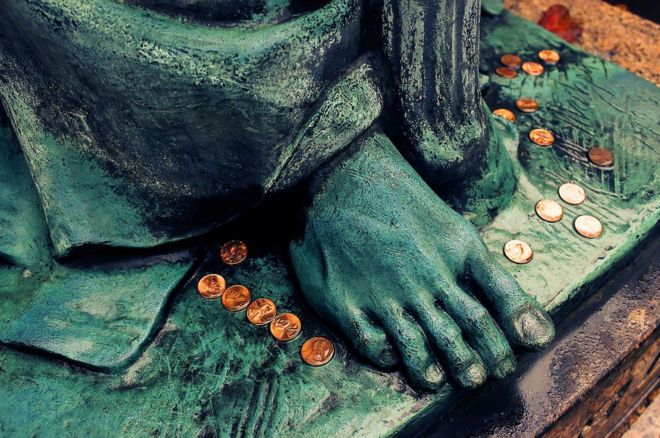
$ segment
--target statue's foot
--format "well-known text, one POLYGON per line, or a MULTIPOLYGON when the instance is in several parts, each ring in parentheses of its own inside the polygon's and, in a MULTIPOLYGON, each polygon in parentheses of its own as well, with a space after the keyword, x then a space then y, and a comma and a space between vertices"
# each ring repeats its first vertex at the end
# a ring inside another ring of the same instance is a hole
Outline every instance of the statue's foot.
POLYGON ((290 250, 294 267, 304 294, 311 305, 325 318, 336 324, 360 354, 374 364, 389 368, 401 362, 412 383, 421 388, 436 389, 450 377, 462 386, 470 388, 482 384, 488 376, 502 377, 514 371, 516 362, 512 349, 513 344, 535 349, 545 347, 555 335, 552 321, 540 305, 523 291, 512 276, 494 260, 472 225, 437 196, 398 153, 386 136, 373 132, 357 141, 352 155, 331 166, 308 212, 308 220, 302 241, 293 243, 290 250))

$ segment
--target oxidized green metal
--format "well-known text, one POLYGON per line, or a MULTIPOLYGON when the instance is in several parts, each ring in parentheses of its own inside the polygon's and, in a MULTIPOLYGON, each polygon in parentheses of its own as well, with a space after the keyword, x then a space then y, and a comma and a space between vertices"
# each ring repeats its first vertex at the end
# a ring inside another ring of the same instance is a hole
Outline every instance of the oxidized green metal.
MULTIPOLYGON (((391 85, 378 56, 364 57, 357 38, 362 2, 337 1, 279 24, 279 2, 249 3, 263 8, 255 23, 217 29, 105 0, 13 2, 0 20, 0 91, 16 135, 5 118, 1 127, 0 252, 7 263, 0 267, 2 388, 0 426, 4 434, 81 435, 321 436, 389 435, 443 412, 460 398, 460 393, 426 370, 432 360, 412 334, 417 328, 387 328, 393 351, 384 340, 353 333, 362 354, 383 366, 402 359, 408 374, 418 386, 440 387, 435 392, 415 392, 398 373, 375 369, 344 345, 344 335, 325 325, 296 289, 299 283, 309 304, 346 332, 360 323, 356 310, 381 318, 394 302, 413 310, 421 310, 426 290, 471 272, 484 288, 512 279, 493 262, 500 263, 550 312, 559 312, 598 278, 610 272, 658 222, 658 88, 612 65, 584 54, 537 27, 505 13, 481 23, 481 92, 489 107, 510 107, 519 96, 533 96, 542 106, 535 114, 519 115, 516 125, 489 118, 474 89, 469 116, 453 113, 456 127, 468 125, 446 169, 463 177, 445 191, 425 150, 461 131, 425 121, 426 112, 416 112, 415 85, 402 82, 406 69, 394 70, 391 85), (219 273, 301 317, 304 336, 288 344, 277 344, 266 332, 194 293, 197 278, 210 271, 219 273), (560 51, 563 60, 540 77, 499 78, 492 73, 501 53, 516 53, 528 60, 544 47, 560 51), (589 198, 580 206, 565 206, 565 219, 551 225, 534 216, 534 204, 541 198, 557 199, 558 186, 570 180, 586 188, 589 198), (328 335, 337 347, 337 358, 322 368, 306 367, 297 353, 305 338, 328 335), (251 257, 238 267, 222 267, 216 255, 220 242, 235 237, 248 241, 251 257), (575 145, 600 145, 615 151, 614 170, 601 170, 579 160, 575 145), (500 252, 505 242, 515 237, 529 242, 536 252, 531 264, 512 266, 500 252), (606 228, 603 237, 587 241, 572 230, 572 220, 581 213, 599 217, 606 228), (533 127, 547 127, 563 140, 547 150, 531 143, 526 135, 533 127), (204 239, 191 239, 258 203, 268 193, 272 200, 204 239), (315 173, 303 198, 284 190, 315 173), (305 224, 297 223, 299 204, 310 195, 305 224), (102 90, 93 100, 71 98, 80 90, 102 90), (479 226, 487 253, 474 230, 449 204, 479 226), (408 133, 397 140, 392 123, 400 123, 408 133), (216 131, 218 118, 230 129, 220 139, 216 131), (413 167, 450 203, 435 196, 413 167), (380 126, 411 161, 408 166, 380 126), (17 53, 39 53, 38 60, 17 58, 17 53), (63 63, 61 45, 72 47, 63 63), (292 269, 288 265, 287 246, 291 240, 292 269)), ((516 312, 522 306, 532 313, 536 302, 517 293, 494 300, 494 313, 512 343, 544 345, 552 334, 529 319, 516 312)), ((511 371, 496 353, 509 350, 504 337, 479 338, 479 326, 470 342, 493 375, 511 371)), ((481 382, 480 372, 458 361, 443 361, 447 379, 470 387, 481 382)), ((451 317, 460 326, 471 320, 465 306, 457 306, 451 317)), ((477 38, 475 3, 464 31, 477 38)), ((444 298, 464 301, 470 297, 458 289, 444 298)), ((219 1, 210 18, 226 17, 219 1)), ((403 14, 397 23, 418 23, 403 14)), ((432 57, 418 65, 428 70, 432 57)), ((477 87, 476 62, 471 77, 477 87)))

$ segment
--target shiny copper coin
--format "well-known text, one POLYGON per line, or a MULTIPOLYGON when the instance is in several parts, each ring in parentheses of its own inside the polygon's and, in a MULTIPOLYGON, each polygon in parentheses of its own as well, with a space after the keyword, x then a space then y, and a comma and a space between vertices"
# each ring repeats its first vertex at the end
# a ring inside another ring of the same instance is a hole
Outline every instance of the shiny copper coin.
POLYGON ((497 67, 495 71, 497 75, 509 79, 515 78, 517 76, 517 72, 514 70, 507 67, 497 67))
POLYGON ((529 244, 523 241, 519 240, 509 240, 504 246, 504 255, 511 261, 518 264, 525 264, 530 262, 533 257, 533 253, 532 249, 529 244))
POLYGON ((509 68, 512 69, 518 69, 520 68, 522 64, 522 60, 519 56, 511 54, 506 54, 502 56, 501 55, 500 61, 504 66, 509 68))
POLYGON ((275 304, 272 300, 265 298, 258 298, 250 303, 246 311, 246 316, 249 322, 257 326, 262 326, 270 323, 277 313, 277 308, 275 304))
POLYGON ((511 122, 515 122, 516 118, 515 114, 511 111, 507 109, 501 108, 500 108, 493 111, 493 114, 502 117, 507 120, 511 122))
POLYGON ((200 296, 206 299, 216 299, 221 297, 226 288, 226 284, 225 279, 221 276, 217 274, 209 274, 199 279, 197 286, 197 290, 200 296))
POLYGON ((606 167, 612 166, 614 162, 614 157, 613 153, 609 150, 604 148, 598 147, 593 147, 589 149, 587 154, 590 161, 597 166, 606 167))
POLYGON ((284 342, 290 341, 296 338, 301 332, 302 327, 300 319, 295 314, 289 313, 282 313, 275 316, 270 323, 270 331, 273 337, 279 341, 284 342))
POLYGON ((538 52, 538 57, 545 63, 551 65, 557 64, 560 60, 560 56, 558 52, 554 50, 549 49, 545 49, 538 52))
POLYGON ((563 217, 563 209, 560 204, 553 200, 544 199, 537 202, 535 206, 535 210, 538 216, 542 219, 548 222, 556 222, 560 221, 563 217))
POLYGON ((583 188, 575 184, 571 183, 566 183, 561 186, 560 187, 558 192, 561 199, 565 202, 572 205, 578 205, 584 202, 586 198, 586 194, 583 188))
POLYGON ((534 76, 538 76, 544 73, 544 66, 539 63, 531 61, 529 61, 522 64, 522 68, 524 72, 530 75, 534 76))
POLYGON ((603 227, 600 221, 594 217, 586 215, 582 215, 584 216, 579 216, 575 219, 574 226, 577 232, 584 237, 589 238, 596 238, 601 235, 603 231, 603 227))
POLYGON ((530 113, 536 112, 539 108, 539 104, 536 100, 532 98, 523 97, 516 100, 515 104, 518 109, 523 112, 530 113))
POLYGON ((554 134, 546 129, 537 128, 532 130, 529 135, 530 140, 541 147, 547 147, 552 146, 555 140, 554 134))
POLYGON ((222 303, 225 308, 230 311, 235 312, 245 309, 251 301, 251 295, 249 289, 241 285, 233 285, 226 289, 222 296, 222 303))
POLYGON ((335 352, 334 346, 331 341, 323 337, 313 337, 304 342, 301 348, 301 356, 304 362, 312 366, 321 366, 327 364, 333 359, 335 352))
POLYGON ((232 240, 222 245, 220 250, 220 254, 221 260, 225 263, 229 265, 236 265, 242 262, 246 259, 248 251, 247 246, 244 242, 237 240, 232 240))

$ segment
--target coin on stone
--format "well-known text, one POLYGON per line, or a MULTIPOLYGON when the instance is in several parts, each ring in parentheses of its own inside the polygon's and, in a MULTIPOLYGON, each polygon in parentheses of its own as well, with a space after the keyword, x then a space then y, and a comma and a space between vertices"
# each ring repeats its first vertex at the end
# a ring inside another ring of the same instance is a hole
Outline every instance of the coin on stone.
POLYGON ((247 245, 243 242, 239 240, 232 240, 222 245, 220 250, 220 254, 221 260, 225 263, 229 265, 236 265, 242 262, 246 259, 247 255, 247 245))
POLYGON ((277 309, 275 304, 272 300, 265 298, 258 298, 249 304, 246 311, 246 316, 249 322, 257 326, 262 326, 270 323, 277 313, 277 309))
POLYGON ((512 69, 517 69, 521 67, 522 63, 522 61, 520 57, 516 55, 510 54, 506 54, 502 56, 501 55, 500 62, 506 67, 512 69))
POLYGON ((558 52, 554 50, 549 49, 545 49, 538 52, 538 57, 545 63, 551 65, 557 64, 560 60, 560 56, 558 52))
POLYGON ((500 108, 493 111, 493 114, 502 117, 507 120, 511 122, 515 122, 516 118, 515 114, 511 111, 507 109, 501 108, 500 108))
POLYGON ((249 289, 241 285, 233 285, 226 289, 222 296, 222 303, 225 308, 230 311, 235 312, 245 309, 251 301, 251 295, 249 289))
POLYGON ((284 342, 288 342, 296 338, 300 334, 302 327, 300 319, 295 314, 289 313, 282 313, 275 316, 270 323, 270 331, 273 337, 279 341, 284 342))
POLYGON ((533 256, 533 252, 529 244, 523 241, 519 240, 509 240, 504 246, 504 255, 511 261, 518 264, 524 264, 528 263, 532 260, 533 256))
POLYGON ((530 61, 529 61, 522 64, 522 68, 524 72, 530 75, 534 76, 538 76, 544 73, 544 66, 536 62, 530 61))
POLYGON ((515 104, 518 109, 523 112, 530 113, 536 112, 539 108, 539 104, 536 100, 532 98, 523 97, 516 100, 515 104))
POLYGON ((563 217, 563 209, 560 204, 553 200, 546 199, 542 199, 537 202, 535 206, 535 210, 538 216, 542 219, 548 222, 556 222, 560 221, 563 217))
POLYGON ((586 194, 583 188, 575 184, 571 183, 566 183, 561 186, 560 187, 558 192, 561 199, 565 202, 572 205, 578 205, 584 202, 586 198, 586 194))
POLYGON ((590 161, 597 166, 606 167, 612 166, 614 162, 614 157, 613 153, 609 150, 604 148, 598 147, 593 147, 589 149, 587 154, 590 161))
POLYGON ((324 337, 314 337, 305 341, 301 348, 301 356, 304 362, 312 366, 321 366, 327 364, 333 359, 335 352, 334 346, 331 341, 324 337))
POLYGON ((531 141, 538 145, 542 147, 547 147, 552 146, 555 140, 554 134, 546 129, 537 128, 530 131, 529 137, 531 141))
POLYGON ((517 76, 517 72, 514 70, 510 68, 506 67, 497 67, 495 71, 497 75, 509 79, 515 78, 517 76))
POLYGON ((602 224, 599 220, 592 216, 587 215, 578 216, 575 220, 574 226, 577 232, 581 235, 588 238, 597 238, 602 234, 603 230, 602 224))
POLYGON ((199 279, 197 286, 197 290, 200 296, 206 299, 216 299, 221 297, 226 288, 226 284, 225 279, 221 276, 217 274, 209 274, 199 279))

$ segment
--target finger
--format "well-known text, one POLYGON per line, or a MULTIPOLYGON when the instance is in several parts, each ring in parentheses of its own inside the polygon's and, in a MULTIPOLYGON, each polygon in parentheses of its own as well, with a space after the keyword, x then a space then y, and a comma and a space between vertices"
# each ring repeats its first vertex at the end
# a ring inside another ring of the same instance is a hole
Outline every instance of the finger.
POLYGON ((484 254, 469 261, 469 267, 471 278, 479 285, 487 299, 497 314, 497 319, 512 343, 534 349, 539 349, 548 345, 555 335, 554 325, 550 317, 536 300, 523 291, 514 277, 489 254, 484 254))
POLYGON ((419 326, 397 305, 390 305, 384 313, 381 322, 398 350, 405 369, 412 383, 416 386, 423 389, 438 389, 445 381, 445 376, 441 367, 437 364, 424 334, 419 326))
POLYGON ((514 371, 516 364, 516 359, 504 334, 485 308, 474 298, 454 284, 446 284, 438 287, 437 296, 446 311, 462 330, 464 335, 494 376, 500 378, 514 371))
POLYGON ((383 368, 390 368, 399 364, 399 357, 397 351, 392 345, 383 329, 370 322, 366 315, 362 312, 358 311, 346 311, 343 317, 338 318, 339 326, 354 348, 359 354, 372 363, 383 368))
POLYGON ((446 312, 439 308, 429 299, 422 302, 416 307, 416 311, 422 325, 432 343, 442 355, 446 366, 455 380, 462 386, 468 388, 473 388, 484 383, 489 373, 482 362, 463 337, 461 330, 446 312))

